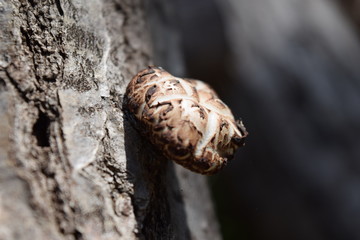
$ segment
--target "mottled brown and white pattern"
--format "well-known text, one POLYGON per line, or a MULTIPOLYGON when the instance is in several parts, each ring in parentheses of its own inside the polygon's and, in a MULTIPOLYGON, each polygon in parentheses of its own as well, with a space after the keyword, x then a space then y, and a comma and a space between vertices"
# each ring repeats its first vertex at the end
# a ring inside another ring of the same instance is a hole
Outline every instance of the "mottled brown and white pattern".
POLYGON ((221 101, 209 85, 197 80, 178 78, 173 76, 160 67, 150 67, 138 73, 132 80, 127 88, 124 100, 124 107, 130 114, 135 123, 135 127, 139 129, 143 135, 147 136, 153 145, 168 158, 195 172, 208 175, 214 174, 224 167, 228 160, 232 158, 237 148, 243 145, 247 132, 241 121, 235 121, 230 109, 221 101))

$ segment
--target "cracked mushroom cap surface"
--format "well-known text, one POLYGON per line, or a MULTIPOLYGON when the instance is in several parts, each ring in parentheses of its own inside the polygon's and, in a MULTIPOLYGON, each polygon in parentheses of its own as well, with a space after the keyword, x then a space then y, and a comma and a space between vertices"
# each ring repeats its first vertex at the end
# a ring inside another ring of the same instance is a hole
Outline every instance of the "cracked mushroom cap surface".
POLYGON ((141 134, 146 136, 155 147, 167 158, 172 160, 190 170, 201 174, 210 175, 220 171, 234 155, 235 151, 244 144, 244 140, 248 133, 241 121, 235 121, 231 111, 218 97, 214 90, 208 85, 202 81, 175 77, 160 67, 150 67, 139 72, 130 82, 127 88, 124 100, 124 106, 131 116, 134 126, 139 130, 141 134))

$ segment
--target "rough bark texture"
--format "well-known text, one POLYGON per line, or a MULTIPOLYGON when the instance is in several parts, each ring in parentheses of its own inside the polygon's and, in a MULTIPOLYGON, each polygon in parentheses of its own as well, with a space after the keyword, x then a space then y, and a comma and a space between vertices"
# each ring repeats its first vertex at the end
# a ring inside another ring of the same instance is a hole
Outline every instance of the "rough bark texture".
POLYGON ((7 1, 0 1, 0 220, 0 239, 219 239, 218 230, 205 178, 178 167, 156 155, 149 146, 123 118, 121 109, 122 97, 128 82, 135 73, 152 62, 149 34, 145 25, 144 7, 142 1, 124 0, 62 1, 58 0, 38 1, 7 1))

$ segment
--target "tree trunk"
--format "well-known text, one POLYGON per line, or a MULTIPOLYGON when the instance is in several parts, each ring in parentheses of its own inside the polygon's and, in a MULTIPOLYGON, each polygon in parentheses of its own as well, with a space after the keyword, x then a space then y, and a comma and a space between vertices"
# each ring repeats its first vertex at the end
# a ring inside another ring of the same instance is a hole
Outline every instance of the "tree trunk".
POLYGON ((0 209, 0 239, 205 239, 220 239, 217 225, 205 177, 191 173, 156 155, 146 141, 142 139, 132 127, 130 122, 124 121, 121 107, 123 94, 127 84, 135 73, 152 63, 151 39, 145 23, 144 5, 141 0, 71 1, 66 0, 28 1, 2 0, 0 4, 0 209))

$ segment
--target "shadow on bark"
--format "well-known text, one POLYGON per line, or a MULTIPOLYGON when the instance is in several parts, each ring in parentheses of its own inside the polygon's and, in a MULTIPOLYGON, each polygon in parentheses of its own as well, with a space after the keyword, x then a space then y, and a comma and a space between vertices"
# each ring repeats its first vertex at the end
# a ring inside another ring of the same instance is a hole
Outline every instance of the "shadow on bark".
POLYGON ((154 151, 150 143, 140 135, 137 131, 131 124, 131 119, 126 113, 124 116, 124 126, 126 159, 128 179, 133 185, 134 192, 132 198, 136 219, 138 226, 138 234, 141 239, 190 239, 190 232, 187 223, 187 219, 183 197, 175 171, 173 163, 162 157, 160 153, 154 151))

